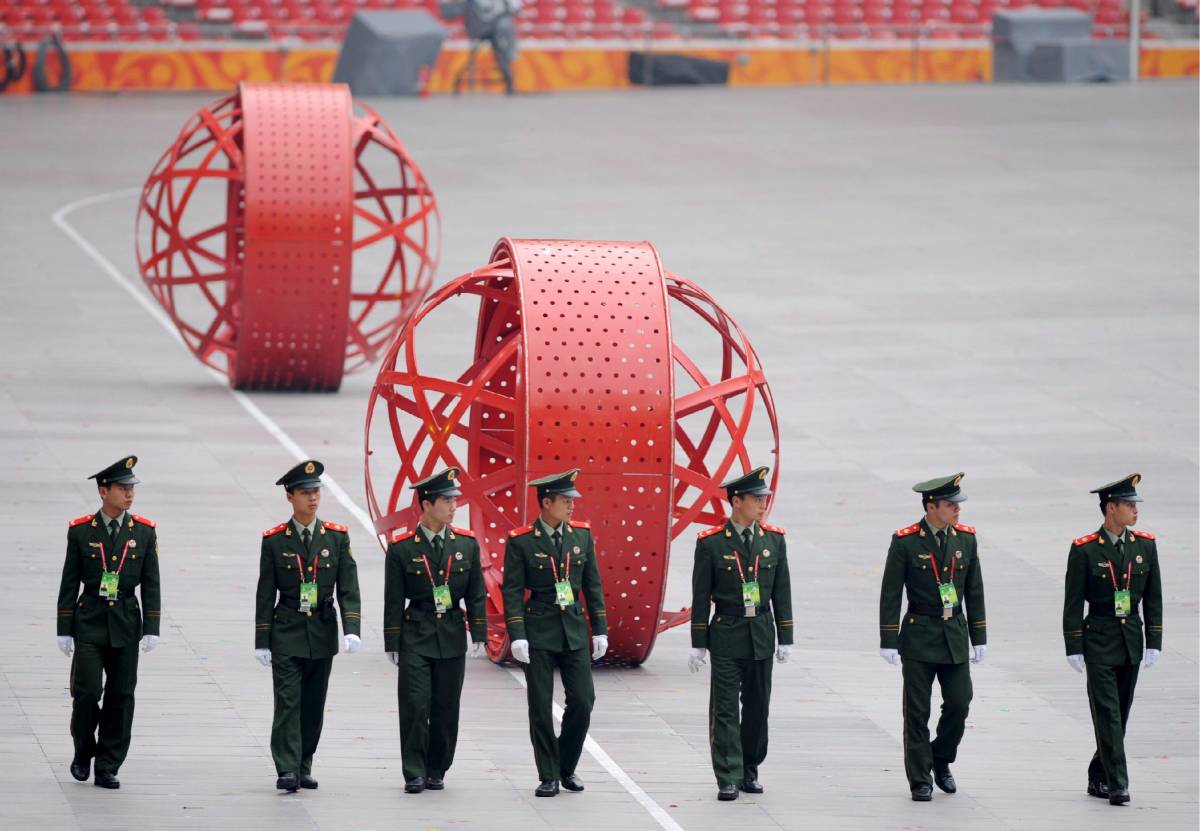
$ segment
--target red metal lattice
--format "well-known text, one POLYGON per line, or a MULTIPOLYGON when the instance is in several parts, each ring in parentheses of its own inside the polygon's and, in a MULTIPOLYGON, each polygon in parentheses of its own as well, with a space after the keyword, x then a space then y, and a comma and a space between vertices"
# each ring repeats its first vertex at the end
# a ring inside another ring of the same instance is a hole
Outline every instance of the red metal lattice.
POLYGON ((236 388, 333 390, 344 374, 372 363, 429 291, 440 253, 440 220, 434 195, 398 138, 373 110, 353 101, 345 84, 242 84, 235 93, 197 112, 149 175, 139 202, 136 237, 139 269, 150 291, 171 316, 188 347, 207 365, 227 375, 236 388))
POLYGON ((663 271, 656 250, 648 243, 503 240, 497 244, 490 263, 441 287, 407 323, 385 357, 371 395, 366 420, 366 482, 369 510, 382 537, 415 523, 419 515, 406 485, 447 465, 461 466, 460 488, 483 552, 489 616, 489 655, 497 661, 508 656, 501 595, 503 548, 509 530, 531 520, 538 510, 527 480, 575 466, 583 467, 576 517, 590 520, 597 540, 610 626, 609 663, 639 664, 649 656, 658 633, 685 620, 687 610, 665 614, 662 608, 671 542, 695 523, 714 523, 724 515, 723 493, 717 484, 735 468, 745 471, 778 453, 778 426, 766 378, 746 336, 712 298, 694 284, 663 271), (460 336, 464 320, 472 321, 473 337, 460 336))

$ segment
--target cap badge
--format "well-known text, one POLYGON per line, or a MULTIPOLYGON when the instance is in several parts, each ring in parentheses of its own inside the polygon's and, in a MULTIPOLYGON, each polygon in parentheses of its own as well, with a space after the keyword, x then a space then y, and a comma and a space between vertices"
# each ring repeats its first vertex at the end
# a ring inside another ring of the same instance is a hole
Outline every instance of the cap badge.
POLYGON ((304 470, 305 474, 311 474, 315 472, 315 466, 311 461, 305 465, 304 470))
POLYGON ((767 471, 768 470, 764 469, 759 472, 759 479, 761 480, 765 480, 767 476, 767 471))
POLYGON ((128 457, 125 462, 125 469, 132 469, 134 465, 134 461, 133 457, 128 457))
POLYGON ((578 477, 579 473, 578 471, 575 471, 571 473, 570 477, 570 481, 572 482, 576 481, 577 477, 578 477))
POLYGON ((447 472, 447 479, 452 481, 456 478, 457 472, 452 469, 447 472))

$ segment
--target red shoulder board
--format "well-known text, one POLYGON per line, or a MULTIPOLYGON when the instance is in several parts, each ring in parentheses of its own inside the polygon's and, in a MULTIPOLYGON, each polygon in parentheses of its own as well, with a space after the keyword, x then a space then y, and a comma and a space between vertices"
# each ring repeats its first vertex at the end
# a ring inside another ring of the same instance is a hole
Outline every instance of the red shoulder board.
POLYGON ((139 515, 131 515, 132 519, 139 523, 147 526, 152 528, 156 527, 156 523, 148 518, 143 517, 139 515))
POLYGON ((347 526, 333 522, 327 521, 322 521, 323 527, 328 529, 345 533, 348 532, 347 526))
POLYGON ((967 525, 961 524, 957 524, 953 526, 957 531, 966 533, 971 535, 975 535, 976 531, 975 527, 967 525))
POLYGON ((918 532, 920 528, 919 522, 909 526, 895 531, 894 534, 899 537, 904 537, 918 532))
POLYGON ((69 527, 75 527, 89 522, 94 519, 94 515, 87 515, 69 521, 69 527))
POLYGON ((528 525, 523 527, 512 529, 509 533, 509 537, 515 537, 533 531, 533 525, 528 525))
POLYGON ((269 537, 283 531, 287 527, 287 523, 285 522, 262 532, 263 537, 269 537))
POLYGON ((760 523, 761 527, 765 530, 784 535, 786 534, 785 530, 777 526, 772 525, 765 523, 760 523))
POLYGON ((586 521, 572 521, 569 523, 571 527, 578 528, 590 529, 590 523, 586 521))
POLYGON ((704 530, 698 534, 698 539, 703 539, 719 532, 724 528, 723 523, 722 525, 714 526, 704 530))
POLYGON ((469 537, 474 538, 476 535, 472 530, 451 526, 451 528, 455 534, 469 537))
POLYGON ((1098 539, 1099 537, 1099 533, 1091 533, 1091 534, 1078 538, 1073 541, 1073 545, 1077 546, 1081 546, 1098 539))
POLYGON ((392 537, 392 542, 399 542, 404 541, 413 537, 416 535, 416 529, 408 531, 399 531, 392 537))
POLYGON ((1152 533, 1136 530, 1131 531, 1135 536, 1146 539, 1150 540, 1154 540, 1157 538, 1152 533))

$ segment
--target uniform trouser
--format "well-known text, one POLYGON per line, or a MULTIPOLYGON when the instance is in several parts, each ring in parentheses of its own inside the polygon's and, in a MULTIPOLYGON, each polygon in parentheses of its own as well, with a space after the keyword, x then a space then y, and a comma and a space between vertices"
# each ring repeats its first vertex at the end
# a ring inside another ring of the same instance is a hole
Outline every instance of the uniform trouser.
POLYGON ((758 778, 758 767, 767 756, 769 707, 772 675, 772 659, 731 658, 712 655, 711 660, 709 724, 709 734, 712 762, 718 785, 733 784, 758 778))
POLYGON ((73 701, 70 727, 75 747, 75 758, 80 761, 89 761, 95 757, 95 771, 116 774, 126 757, 130 742, 135 703, 135 693, 139 652, 137 643, 122 648, 76 641, 71 670, 70 689, 73 701))
POLYGON ((1088 775, 1090 781, 1106 782, 1110 789, 1127 789, 1129 785, 1124 743, 1124 738, 1139 671, 1139 663, 1128 663, 1119 667, 1086 663, 1087 688, 1097 748, 1089 766, 1088 775))
POLYGON ((465 671, 465 655, 446 659, 422 656, 410 651, 401 651, 398 675, 398 704, 403 773, 405 781, 420 777, 441 778, 452 764, 457 742, 461 695, 465 671))
POLYGON ((954 664, 942 664, 903 659, 903 723, 905 768, 910 788, 923 784, 932 784, 930 772, 933 766, 954 763, 965 728, 965 723, 973 693, 968 663, 954 664), (940 685, 943 702, 934 740, 930 743, 928 723, 930 717, 932 685, 935 676, 940 685))
POLYGON ((324 708, 333 658, 308 658, 272 655, 272 668, 274 691, 274 715, 271 737, 271 749, 278 774, 288 773, 311 774, 312 759, 319 743, 323 722, 324 708))
POLYGON ((590 651, 586 648, 556 652, 530 648, 530 662, 524 666, 526 680, 530 735, 540 781, 557 780, 574 774, 586 738, 595 697, 591 668, 590 651), (564 712, 561 735, 556 738, 552 713, 555 666, 559 669, 564 690, 564 712))
POLYGON ((517 54, 515 23, 511 17, 505 17, 498 21, 488 36, 497 66, 502 75, 507 92, 513 92, 513 65, 517 54))

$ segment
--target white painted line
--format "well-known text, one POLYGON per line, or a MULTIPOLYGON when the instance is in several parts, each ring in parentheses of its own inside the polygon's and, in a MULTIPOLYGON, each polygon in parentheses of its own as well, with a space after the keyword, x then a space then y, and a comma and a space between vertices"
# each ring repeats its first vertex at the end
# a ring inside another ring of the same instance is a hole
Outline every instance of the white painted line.
MULTIPOLYGON (((94 246, 65 220, 68 215, 78 209, 138 194, 141 189, 126 189, 96 195, 69 203, 53 213, 52 221, 119 286, 132 296, 168 333, 183 348, 187 348, 170 317, 94 246)), ((684 831, 680 825, 639 786, 622 769, 591 737, 585 740, 585 749, 651 816, 665 831, 684 831)), ((245 394, 230 387, 227 377, 209 367, 202 367, 211 378, 230 393, 243 409, 298 461, 310 458, 308 454, 272 419, 245 394)), ((322 483, 342 506, 355 517, 370 536, 377 536, 368 514, 354 502, 344 489, 330 476, 322 473, 322 483)), ((524 689, 526 684, 523 674, 508 670, 524 689)), ((562 708, 554 702, 554 716, 560 723, 563 713, 562 708)))

